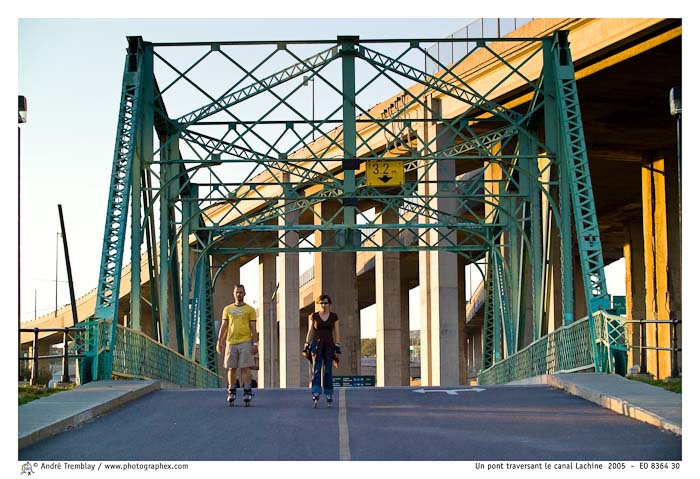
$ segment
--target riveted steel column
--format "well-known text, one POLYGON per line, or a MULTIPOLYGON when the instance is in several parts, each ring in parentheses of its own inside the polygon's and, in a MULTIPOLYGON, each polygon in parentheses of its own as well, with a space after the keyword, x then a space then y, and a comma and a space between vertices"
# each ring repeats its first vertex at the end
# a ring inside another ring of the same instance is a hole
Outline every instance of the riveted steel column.
POLYGON ((154 116, 152 99, 154 95, 153 72, 153 48, 151 43, 143 43, 141 66, 142 71, 141 80, 141 93, 143 100, 140 104, 137 139, 137 143, 131 171, 132 177, 131 201, 132 205, 131 242, 131 283, 130 306, 130 327, 141 332, 141 246, 143 239, 141 223, 141 193, 140 188, 143 169, 153 158, 153 146, 154 116))
MULTIPOLYGON (((358 167, 356 157, 357 152, 356 137, 356 108, 355 85, 355 45, 360 41, 358 36, 339 36, 338 41, 341 47, 342 64, 343 116, 343 150, 344 162, 343 191, 344 195, 343 204, 343 222, 346 228, 350 228, 355 225, 356 217, 356 205, 357 201, 354 197, 356 185, 355 176, 355 171, 358 167)), ((347 242, 353 238, 348 231, 347 242)))
POLYGON ((571 193, 566 168, 565 157, 566 153, 561 136, 561 128, 556 93, 555 77, 553 73, 557 60, 552 40, 548 39, 543 41, 544 69, 545 105, 545 140, 547 144, 552 146, 556 154, 556 167, 559 183, 558 194, 560 210, 560 221, 558 227, 560 235, 559 239, 561 268, 562 324, 567 325, 572 323, 574 306, 572 248, 571 193))
POLYGON ((488 311, 490 315, 489 321, 492 338, 491 340, 492 344, 492 361, 497 362, 503 360, 502 330, 500 316, 500 297, 497 293, 498 290, 496 277, 497 273, 497 268, 496 263, 497 259, 496 246, 493 246, 489 253, 487 271, 490 283, 486 283, 489 290, 489 300, 490 307, 488 311))
POLYGON ((170 294, 170 287, 169 283, 171 274, 170 241, 170 225, 171 221, 170 210, 170 204, 173 199, 172 186, 171 187, 172 169, 171 164, 175 162, 179 154, 179 139, 175 139, 163 148, 161 155, 160 174, 159 223, 160 232, 159 237, 159 310, 163 344, 167 346, 170 344, 169 339, 170 326, 168 317, 170 294))
POLYGON ((562 287, 563 326, 573 323, 574 317, 574 306, 573 257, 573 245, 571 233, 572 229, 571 206, 571 194, 569 180, 565 170, 565 166, 560 163, 559 180, 560 226, 559 224, 560 240, 561 279, 562 287))
POLYGON ((523 336, 527 336, 528 340, 538 340, 541 334, 541 327, 543 316, 543 266, 542 261, 543 253, 542 230, 542 201, 541 192, 538 186, 540 179, 537 150, 534 144, 535 132, 529 134, 521 133, 519 138, 520 166, 523 172, 520 176, 520 189, 523 196, 527 198, 527 207, 524 215, 528 218, 526 226, 526 232, 529 236, 530 246, 526 254, 530 277, 530 286, 529 290, 531 303, 526 309, 531 312, 531 322, 521 321, 521 327, 518 337, 519 346, 524 346, 523 336))
POLYGON ((504 183, 501 190, 507 194, 500 200, 500 210, 507 214, 501 214, 502 222, 505 223, 503 238, 503 261, 499 263, 501 268, 502 282, 500 288, 502 319, 506 344, 506 356, 510 356, 516 351, 517 335, 519 319, 519 300, 521 284, 519 273, 519 261, 520 257, 516 199, 512 196, 511 185, 504 183))
MULTIPOLYGON (((99 357, 104 358, 92 363, 93 375, 98 374, 101 378, 110 379, 112 373, 113 355, 117 329, 119 306, 119 294, 126 228, 128 218, 129 196, 133 174, 132 167, 136 155, 135 151, 138 144, 141 96, 141 69, 142 42, 140 37, 128 37, 128 48, 123 79, 117 136, 115 145, 104 235, 94 317, 111 321, 111 326, 106 327, 108 350, 99 357)), ((138 184, 133 187, 138 189, 138 184)))
POLYGON ((184 331, 184 349, 188 354, 192 350, 194 346, 191 342, 195 336, 195 331, 191 331, 187 320, 190 316, 190 289, 191 283, 190 262, 191 250, 189 242, 189 238, 192 228, 194 219, 193 218, 197 209, 196 204, 198 193, 198 189, 197 185, 190 185, 187 196, 183 191, 182 206, 182 213, 181 242, 182 266, 181 285, 182 289, 181 302, 181 314, 184 331))
POLYGON ((216 314, 213 309, 212 285, 212 281, 209 256, 207 255, 198 259, 195 267, 199 282, 198 301, 200 350, 199 361, 203 366, 219 375, 220 382, 222 382, 221 374, 218 372, 223 370, 219 365, 220 357, 216 350, 218 329, 214 320, 216 314))

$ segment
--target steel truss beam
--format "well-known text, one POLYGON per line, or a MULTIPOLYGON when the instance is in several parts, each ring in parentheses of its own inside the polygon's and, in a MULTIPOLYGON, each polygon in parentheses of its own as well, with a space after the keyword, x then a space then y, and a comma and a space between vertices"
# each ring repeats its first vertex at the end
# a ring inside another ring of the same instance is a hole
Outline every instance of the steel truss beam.
MULTIPOLYGON (((135 214, 132 227, 132 264, 138 261, 145 240, 153 316, 153 336, 167 346, 172 325, 177 351, 215 372, 216 366, 211 281, 230 260, 268 253, 356 251, 444 251, 462 255, 470 262, 486 258, 483 363, 486 368, 512 355, 542 334, 549 318, 545 300, 555 282, 570 283, 570 270, 553 278, 548 245, 564 230, 573 204, 575 228, 590 312, 605 304, 607 296, 599 239, 573 71, 564 37, 559 34, 552 38, 519 39, 524 56, 500 45, 498 39, 468 40, 477 46, 451 66, 431 56, 425 40, 363 41, 356 37, 339 37, 335 42, 222 42, 159 46, 130 37, 123 88, 95 317, 115 321, 129 197, 135 214), (405 182, 389 187, 367 186, 368 161, 402 161, 405 182), (489 57, 494 83, 477 89, 461 67, 477 51, 489 57), (514 80, 533 93, 531 102, 518 110, 503 107, 496 92, 514 80), (178 107, 182 111, 169 117, 165 105, 173 93, 189 86, 205 103, 178 107), (164 49, 208 48, 190 63, 178 64, 164 49), (400 90, 394 101, 363 107, 374 88, 387 92, 400 90), (307 113, 310 80, 322 101, 318 112, 307 113), (435 182, 433 172, 450 163, 457 177, 435 182), (323 202, 337 203, 337 214, 320 218, 316 205, 323 202), (319 244, 304 238, 318 232, 332 232, 334 240, 319 244), (527 76, 533 61, 543 70, 538 79, 527 76), (156 78, 166 72, 172 77, 162 91, 156 78), (140 117, 146 117, 147 132, 134 133, 140 117), (213 89, 211 77, 227 78, 228 84, 213 89), (212 267, 212 255, 226 258, 218 270, 212 267), (428 60, 442 69, 434 74, 425 71, 428 60), (390 225, 379 219, 388 212, 398 219, 390 225), (374 239, 387 231, 389 242, 374 239), (153 147, 153 128, 160 144, 153 147), (207 71, 226 67, 225 73, 207 71)), ((140 326, 140 296, 131 300, 131 326, 140 326)), ((572 261, 574 252, 564 247, 562 261, 572 261)), ((132 280, 132 297, 140 286, 140 275, 132 280)))

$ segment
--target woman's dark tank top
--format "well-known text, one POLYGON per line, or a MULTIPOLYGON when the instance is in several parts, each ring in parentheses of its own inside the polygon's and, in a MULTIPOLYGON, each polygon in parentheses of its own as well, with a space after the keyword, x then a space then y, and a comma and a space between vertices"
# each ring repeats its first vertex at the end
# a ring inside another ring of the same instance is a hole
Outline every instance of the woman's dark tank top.
POLYGON ((331 311, 327 321, 322 320, 318 312, 314 312, 312 315, 313 326, 315 335, 315 341, 318 341, 317 349, 317 353, 325 359, 332 359, 335 352, 335 347, 333 335, 334 327, 335 322, 339 319, 336 313, 332 312, 331 311))

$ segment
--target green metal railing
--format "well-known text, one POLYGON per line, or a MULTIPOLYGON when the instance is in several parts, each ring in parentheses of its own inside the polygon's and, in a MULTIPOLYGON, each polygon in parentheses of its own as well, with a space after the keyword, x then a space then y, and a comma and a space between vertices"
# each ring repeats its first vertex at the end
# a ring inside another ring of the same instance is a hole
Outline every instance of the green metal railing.
POLYGON ((106 373, 109 360, 109 347, 108 336, 111 331, 111 320, 88 320, 78 324, 82 329, 82 333, 76 333, 76 349, 80 350, 84 356, 79 361, 79 365, 81 381, 83 383, 103 377, 106 373))
POLYGON ((594 351, 597 359, 596 364, 601 364, 596 370, 604 372, 615 372, 619 374, 626 374, 626 369, 627 353, 630 349, 627 345, 625 333, 625 320, 621 317, 600 311, 593 314, 595 331, 595 347, 594 351))
POLYGON ((110 348, 111 320, 99 320, 80 323, 83 328, 84 335, 80 342, 83 346, 85 356, 81 361, 82 377, 94 380, 114 377, 123 378, 158 379, 181 385, 189 385, 202 388, 219 388, 219 377, 213 372, 173 350, 168 348, 142 333, 117 325, 112 361, 109 362, 110 348), (111 362, 111 371, 107 370, 111 362))
POLYGON ((481 372, 478 377, 479 384, 501 384, 545 374, 567 373, 585 370, 595 370, 609 373, 624 367, 627 348, 624 344, 624 318, 601 311, 593 314, 594 328, 590 327, 588 318, 581 319, 568 326, 564 326, 532 343, 525 348, 481 372), (601 357, 602 371, 596 368, 595 356, 601 357), (591 339, 591 330, 595 331, 595 339, 591 339))
POLYGON ((219 377, 213 372, 194 362, 189 360, 184 356, 168 348, 142 333, 118 325, 115 342, 113 369, 112 374, 118 377, 128 378, 161 379, 175 384, 190 385, 203 388, 214 388, 219 387, 219 377))

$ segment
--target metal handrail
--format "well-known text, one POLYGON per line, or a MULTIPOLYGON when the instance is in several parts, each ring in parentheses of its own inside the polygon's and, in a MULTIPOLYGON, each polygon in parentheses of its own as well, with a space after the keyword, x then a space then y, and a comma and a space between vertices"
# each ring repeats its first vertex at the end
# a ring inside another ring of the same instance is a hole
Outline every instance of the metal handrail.
POLYGON ((113 364, 112 375, 125 378, 158 379, 167 381, 171 383, 192 385, 196 387, 215 388, 220 386, 218 375, 200 364, 190 360, 185 356, 169 348, 143 333, 117 324, 113 364))
MULTIPOLYGON (((634 320, 626 320, 625 323, 635 323, 640 325, 640 345, 627 344, 630 349, 637 349, 643 352, 647 350, 662 351, 666 351, 671 353, 671 377, 675 378, 679 377, 678 359, 678 353, 682 352, 682 348, 678 347, 678 326, 683 321, 676 319, 675 312, 671 312, 671 318, 668 320, 648 320, 644 319, 634 320), (671 347, 669 348, 654 346, 648 346, 646 343, 646 324, 653 324, 657 326, 655 330, 658 335, 658 326, 663 324, 671 326, 671 347)), ((640 374, 648 374, 646 353, 640 354, 640 374)))
POLYGON ((495 384, 504 383, 544 374, 563 373, 593 369, 603 372, 614 372, 621 351, 628 350, 624 341, 624 318, 602 311, 593 312, 593 318, 585 317, 567 326, 563 326, 532 343, 525 348, 480 372, 478 378, 479 384, 495 384), (595 328, 589 328, 590 321, 594 321, 595 328))
POLYGON ((75 358, 82 358, 88 356, 84 353, 72 354, 68 354, 68 336, 69 332, 73 332, 84 331, 84 327, 67 327, 63 328, 19 328, 20 333, 34 333, 32 345, 33 351, 32 357, 19 357, 19 361, 32 361, 32 371, 30 379, 30 385, 36 385, 38 381, 39 359, 45 359, 62 358, 62 375, 61 382, 67 383, 71 381, 68 369, 68 359, 75 358), (59 355, 39 355, 38 340, 38 334, 45 332, 63 332, 63 353, 59 355))

